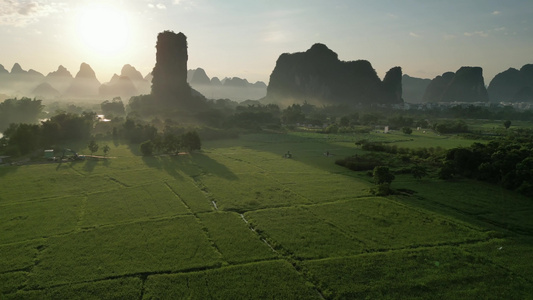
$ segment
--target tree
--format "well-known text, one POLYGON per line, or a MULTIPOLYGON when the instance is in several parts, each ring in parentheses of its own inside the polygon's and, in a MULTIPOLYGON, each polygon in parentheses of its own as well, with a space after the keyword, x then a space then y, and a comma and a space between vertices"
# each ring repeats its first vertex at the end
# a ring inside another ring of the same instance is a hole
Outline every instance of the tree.
POLYGON ((506 120, 503 124, 504 124, 505 128, 508 129, 511 125, 511 121, 510 120, 506 120))
POLYGON ((105 157, 107 155, 110 150, 110 148, 106 143, 106 146, 105 144, 103 148, 104 156, 105 157))
POLYGON ((154 148, 154 144, 149 140, 146 141, 140 144, 140 149, 143 156, 148 156, 152 155, 154 148))
POLYGON ((88 145, 88 149, 90 150, 91 154, 92 156, 93 154, 93 153, 98 151, 99 147, 99 145, 93 140, 91 140, 88 145))
POLYGON ((188 150, 189 152, 195 150, 200 150, 201 148, 201 143, 200 138, 197 132, 195 131, 190 131, 181 136, 181 142, 182 146, 188 150))
POLYGON ((419 180, 423 177, 427 176, 428 175, 427 171, 425 167, 420 165, 416 165, 411 168, 411 172, 414 178, 415 178, 418 180, 419 180))
POLYGON ((412 133, 412 129, 409 127, 403 127, 402 130, 403 133, 406 134, 410 135, 412 133))
POLYGON ((123 103, 120 97, 115 97, 111 102, 107 100, 101 103, 101 108, 103 113, 106 117, 110 115, 117 115, 121 116, 125 114, 125 108, 123 103))
MULTIPOLYGON (((165 135, 163 139, 163 147, 167 153, 175 153, 179 152, 179 151, 181 144, 180 138, 171 132, 166 134, 165 135)), ((153 145, 152 148, 153 150, 153 145)))
POLYGON ((376 166, 373 171, 373 173, 374 181, 376 185, 385 184, 390 184, 395 178, 395 177, 390 171, 388 167, 384 166, 376 166))

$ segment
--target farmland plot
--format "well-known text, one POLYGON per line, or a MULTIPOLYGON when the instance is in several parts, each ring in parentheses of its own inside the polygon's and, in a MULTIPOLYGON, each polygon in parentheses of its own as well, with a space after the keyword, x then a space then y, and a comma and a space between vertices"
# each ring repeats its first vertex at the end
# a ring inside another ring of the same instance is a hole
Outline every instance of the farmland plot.
MULTIPOLYGON (((293 133, 247 135, 235 140, 207 142, 202 151, 180 156, 140 157, 137 150, 120 145, 111 150, 112 159, 0 168, 0 299, 180 299, 259 299, 434 298, 499 298, 522 299, 532 295, 532 250, 530 213, 533 209, 530 199, 476 182, 460 181, 446 182, 430 178, 419 181, 405 175, 398 175, 391 188, 412 190, 412 194, 383 198, 370 196, 370 178, 363 173, 355 173, 334 164, 334 158, 323 155, 323 151, 354 154, 353 142, 362 136, 293 133), (281 158, 288 149, 295 155, 290 159, 281 158)), ((408 137, 369 133, 370 139, 422 144, 424 136, 408 137)))
POLYGON ((276 299, 320 299, 319 294, 311 288, 289 263, 280 260, 276 261, 255 263, 199 272, 184 274, 149 276, 145 286, 145 299, 151 299, 276 299))
POLYGON ((334 203, 312 206, 308 208, 313 214, 325 222, 331 224, 364 243, 367 250, 379 250, 444 244, 449 243, 461 243, 487 239, 487 234, 477 229, 467 227, 463 224, 443 218, 427 212, 412 209, 383 198, 373 197, 334 203))
POLYGON ((0 206, 2 212, 0 215, 0 244, 27 240, 70 232, 75 230, 78 217, 78 212, 84 200, 84 196, 78 197, 69 196, 71 197, 56 198, 41 200, 29 201, 4 205, 0 206))
POLYGON ((164 183, 155 183, 129 188, 123 188, 111 191, 100 193, 94 193, 88 196, 80 224, 82 226, 87 227, 120 222, 130 222, 134 220, 154 218, 159 217, 181 215, 189 213, 185 206, 180 200, 164 183))
POLYGON ((188 180, 174 180, 165 182, 168 186, 171 191, 194 213, 206 212, 213 211, 214 208, 210 199, 208 199, 208 195, 197 186, 192 179, 188 180))
POLYGON ((302 208, 278 208, 245 213, 246 218, 250 221, 257 231, 264 235, 274 248, 294 257, 300 259, 320 258, 358 254, 362 252, 364 248, 363 243, 349 237, 340 230, 331 225, 326 223, 315 217, 308 211, 302 208))
POLYGON ((289 206, 297 204, 310 203, 307 199, 295 194, 267 176, 262 174, 251 174, 240 175, 238 182, 233 183, 231 179, 229 180, 225 178, 211 175, 203 176, 200 179, 215 199, 219 208, 223 210, 236 211, 240 212, 268 207, 285 206, 289 206))
POLYGON ((141 296, 142 282, 139 278, 122 278, 118 279, 98 281, 87 283, 74 284, 31 291, 22 291, 6 296, 6 299, 33 299, 37 300, 46 299, 92 299, 96 300, 105 299, 137 299, 141 296))
POLYGON ((108 190, 116 187, 113 182, 102 176, 86 176, 77 172, 65 164, 58 169, 58 164, 44 164, 42 165, 33 165, 16 167, 16 171, 9 174, 8 178, 2 178, 0 181, 0 191, 9 191, 0 197, 0 205, 6 203, 21 202, 31 200, 77 195, 82 195, 89 192, 108 190))
POLYGON ((523 299, 532 293, 531 285, 523 278, 517 277, 511 272, 493 264, 482 257, 470 254, 454 247, 440 247, 411 250, 401 250, 378 253, 366 254, 353 257, 334 258, 303 262, 303 266, 328 298, 337 299, 396 299, 400 298, 419 299, 432 299, 436 297, 444 299, 523 299))
POLYGON ((101 279, 145 272, 166 272, 198 268, 221 264, 220 255, 209 243, 207 237, 193 216, 186 216, 158 221, 133 223, 84 231, 69 235, 50 238, 45 249, 38 255, 38 264, 34 267, 29 286, 36 287, 45 287, 57 284, 70 284, 90 280, 101 279))
POLYGON ((207 228, 209 234, 216 246, 220 251, 227 262, 232 263, 238 263, 269 259, 276 257, 276 253, 272 251, 267 244, 260 240, 259 236, 251 231, 247 224, 243 220, 239 214, 231 212, 216 212, 214 213, 200 214, 199 217, 201 221, 207 228))

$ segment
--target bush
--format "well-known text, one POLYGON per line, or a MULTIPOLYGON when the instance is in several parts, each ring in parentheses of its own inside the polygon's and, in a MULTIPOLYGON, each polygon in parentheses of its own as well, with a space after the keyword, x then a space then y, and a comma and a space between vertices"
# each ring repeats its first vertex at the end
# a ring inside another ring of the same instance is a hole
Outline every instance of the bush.
POLYGON ((406 134, 410 135, 412 133, 412 129, 409 127, 403 127, 402 130, 403 133, 406 134))

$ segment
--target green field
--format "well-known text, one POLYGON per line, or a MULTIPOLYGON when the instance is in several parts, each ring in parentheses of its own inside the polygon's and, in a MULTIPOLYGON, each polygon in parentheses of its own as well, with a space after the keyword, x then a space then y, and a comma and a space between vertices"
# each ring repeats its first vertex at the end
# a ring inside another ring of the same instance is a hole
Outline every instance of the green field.
POLYGON ((110 159, 0 167, 0 299, 379 299, 527 299, 533 296, 533 201, 498 187, 464 179, 444 181, 433 178, 415 179, 409 175, 398 175, 391 188, 411 191, 402 195, 379 197, 372 196, 373 185, 364 172, 356 173, 335 164, 335 160, 360 152, 353 142, 364 139, 394 143, 405 148, 469 146, 474 141, 430 133, 414 132, 410 137, 401 133, 337 134, 300 133, 248 134, 238 139, 204 142, 203 151, 179 156, 140 157, 136 149, 125 145, 111 146, 110 159), (291 159, 281 158, 288 150, 294 155, 291 159))

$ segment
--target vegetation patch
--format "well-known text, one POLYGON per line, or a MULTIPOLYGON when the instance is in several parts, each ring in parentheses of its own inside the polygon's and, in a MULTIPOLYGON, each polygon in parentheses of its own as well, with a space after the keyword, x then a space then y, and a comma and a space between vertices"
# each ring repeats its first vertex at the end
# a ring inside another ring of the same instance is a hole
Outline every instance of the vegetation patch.
POLYGON ((184 274, 160 275, 149 276, 146 282, 144 296, 149 299, 157 299, 161 298, 170 299, 232 299, 236 298, 247 299, 320 299, 319 295, 287 261, 269 261, 236 266, 232 266, 214 270, 184 274))
POLYGON ((243 220, 239 214, 230 212, 213 212, 215 213, 200 214, 199 218, 206 227, 218 250, 222 253, 224 260, 230 263, 238 263, 261 260, 276 257, 276 254, 261 240, 257 234, 253 232, 243 220))
POLYGON ((74 230, 76 226, 78 213, 84 197, 71 197, 57 198, 5 205, 1 206, 2 214, 0 214, 0 232, 2 232, 0 239, 3 243, 24 241, 44 237, 70 232, 74 230))
POLYGON ((299 259, 319 258, 351 255, 362 253, 364 249, 364 243, 348 236, 338 228, 315 217, 312 213, 305 209, 301 208, 278 208, 245 213, 246 218, 251 222, 257 232, 266 237, 269 242, 273 247, 281 252, 299 259))
POLYGON ((410 299, 423 299, 434 298, 436 294, 443 298, 450 299, 484 298, 493 299, 522 299, 530 295, 532 290, 530 284, 524 278, 518 278, 512 273, 481 258, 454 247, 439 247, 423 249, 392 251, 381 253, 366 254, 353 257, 335 258, 302 262, 301 265, 305 268, 328 299, 394 299, 406 297, 410 299))
POLYGON ((183 215, 189 213, 185 206, 177 196, 163 183, 152 183, 152 184, 129 188, 118 189, 101 193, 95 193, 88 196, 84 210, 82 225, 87 227, 120 222, 129 222, 140 219, 144 219, 167 216, 183 215))
POLYGON ((123 278, 111 280, 106 280, 68 285, 31 291, 20 291, 14 294, 8 294, 5 299, 90 299, 98 300, 103 299, 139 299, 141 295, 142 282, 141 279, 132 277, 133 278, 123 278))
POLYGON ((384 198, 373 197, 307 207, 313 214, 324 222, 331 224, 340 229, 347 235, 362 242, 365 246, 365 250, 370 251, 444 244, 449 243, 459 243, 487 239, 487 234, 465 226, 461 222, 452 221, 429 211, 417 210, 412 209, 384 198))
POLYGON ((39 257, 40 263, 34 268, 30 282, 30 287, 45 287, 57 284, 70 284, 83 281, 148 272, 165 272, 208 267, 220 264, 220 256, 210 244, 204 232, 192 216, 188 216, 152 222, 141 222, 97 229, 80 232, 64 236, 55 237, 48 240, 48 247, 41 252, 39 257))

